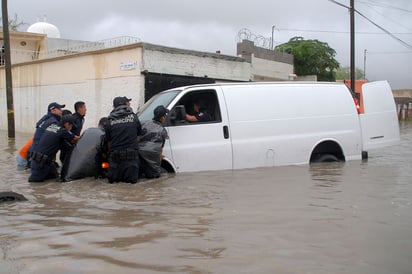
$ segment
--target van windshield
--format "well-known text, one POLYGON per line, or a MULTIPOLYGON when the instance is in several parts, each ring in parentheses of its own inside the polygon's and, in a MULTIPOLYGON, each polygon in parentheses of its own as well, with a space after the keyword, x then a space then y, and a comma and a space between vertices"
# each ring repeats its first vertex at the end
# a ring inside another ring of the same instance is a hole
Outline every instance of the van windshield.
POLYGON ((170 90, 172 91, 168 91, 160 93, 154 96, 141 107, 138 112, 139 119, 141 122, 153 119, 154 114, 153 113, 154 110, 157 106, 162 105, 166 107, 166 109, 171 102, 181 90, 170 90))

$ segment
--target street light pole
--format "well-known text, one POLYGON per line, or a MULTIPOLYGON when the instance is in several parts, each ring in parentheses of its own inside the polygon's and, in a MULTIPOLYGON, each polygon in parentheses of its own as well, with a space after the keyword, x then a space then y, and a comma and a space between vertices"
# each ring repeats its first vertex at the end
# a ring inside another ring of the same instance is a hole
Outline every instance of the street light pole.
POLYGON ((15 130, 14 109, 13 100, 12 77, 11 62, 10 45, 9 24, 8 19, 8 15, 7 0, 2 0, 2 16, 3 30, 4 52, 5 68, 6 82, 6 88, 7 106, 8 128, 8 136, 11 140, 15 138, 15 130))
POLYGON ((274 31, 275 27, 273 24, 272 29, 271 44, 271 50, 274 50, 274 31))

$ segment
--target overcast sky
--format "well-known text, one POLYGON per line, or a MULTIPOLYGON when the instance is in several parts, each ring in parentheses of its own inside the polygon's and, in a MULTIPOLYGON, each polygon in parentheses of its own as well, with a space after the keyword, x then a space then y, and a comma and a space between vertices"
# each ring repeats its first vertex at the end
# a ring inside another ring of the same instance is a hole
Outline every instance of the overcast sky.
MULTIPOLYGON (((274 26, 274 45, 284 43, 294 36, 301 36, 305 39, 317 39, 326 43, 337 52, 336 58, 342 66, 350 66, 350 15, 347 9, 328 0, 289 0, 285 1, 265 0, 244 1, 238 0, 154 0, 146 1, 126 0, 8 0, 9 19, 17 14, 19 20, 27 23, 21 30, 25 32, 30 25, 46 17, 46 21, 58 27, 62 38, 93 41, 104 40, 122 36, 138 37, 142 41, 167 46, 211 52, 218 50, 223 54, 236 55, 236 44, 239 40, 238 32, 246 28, 252 35, 267 37, 270 42, 272 35, 272 26, 274 26)), ((412 0, 355 0, 355 9, 394 36, 389 35, 359 15, 355 16, 356 36, 355 44, 356 67, 366 71, 366 78, 371 81, 376 80, 388 80, 394 89, 412 88, 412 0), (366 48, 366 63, 364 57, 366 48)), ((343 5, 350 6, 350 0, 335 0, 343 5)))

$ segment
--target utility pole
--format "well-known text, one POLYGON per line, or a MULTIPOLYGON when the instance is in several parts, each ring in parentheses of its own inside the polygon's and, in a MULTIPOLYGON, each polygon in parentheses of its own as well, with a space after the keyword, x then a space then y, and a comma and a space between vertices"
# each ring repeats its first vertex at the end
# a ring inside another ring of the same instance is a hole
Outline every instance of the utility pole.
POLYGON ((355 21, 355 15, 354 0, 350 0, 350 38, 350 56, 351 54, 350 61, 350 72, 351 88, 352 92, 355 92, 355 21))
POLYGON ((12 77, 11 62, 10 43, 9 28, 8 15, 7 0, 2 0, 2 15, 3 31, 4 51, 4 55, 3 57, 5 62, 6 88, 7 106, 8 128, 8 136, 11 140, 15 138, 15 130, 14 109, 13 100, 12 77))

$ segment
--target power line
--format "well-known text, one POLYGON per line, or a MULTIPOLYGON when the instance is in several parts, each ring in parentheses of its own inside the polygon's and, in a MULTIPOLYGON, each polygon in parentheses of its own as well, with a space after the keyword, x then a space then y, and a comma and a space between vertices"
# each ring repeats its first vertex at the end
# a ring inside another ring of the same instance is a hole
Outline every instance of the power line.
MULTIPOLYGON (((325 33, 347 34, 350 32, 348 31, 342 31, 324 30, 318 30, 304 29, 286 28, 276 28, 277 30, 282 31, 293 31, 306 32, 325 33)), ((375 35, 386 35, 386 33, 370 32, 356 32, 356 34, 375 35)), ((412 35, 412 32, 403 33, 403 32, 401 33, 394 33, 392 34, 403 35, 412 35)))
POLYGON ((405 12, 410 13, 412 13, 412 10, 409 10, 402 8, 387 4, 380 3, 377 1, 373 1, 369 0, 368 2, 364 1, 362 1, 358 0, 359 3, 367 4, 367 5, 372 3, 373 4, 377 6, 378 6, 394 9, 405 12))
POLYGON ((358 11, 356 10, 354 11, 357 13, 365 19, 377 27, 399 42, 411 50, 412 50, 412 45, 411 45, 407 43, 401 39, 397 37, 393 34, 377 24, 367 17, 358 11))
POLYGON ((385 51, 368 51, 369 56, 371 54, 386 54, 384 55, 391 54, 412 54, 412 51, 391 51, 393 52, 385 51))
MULTIPOLYGON (((399 21, 394 20, 391 18, 386 15, 388 14, 384 14, 380 12, 376 9, 375 10, 376 5, 371 4, 361 1, 358 2, 362 3, 368 7, 373 11, 381 16, 397 25, 402 27, 403 28, 410 30, 410 28, 406 27, 398 22, 399 21)), ((412 11, 411 12, 412 14, 412 11)))
MULTIPOLYGON (((411 49, 412 51, 412 45, 411 45, 407 43, 390 32, 373 21, 358 11, 359 10, 354 9, 355 12, 368 21, 375 26, 380 29, 393 38, 402 44, 409 49, 411 49)), ((334 0, 329 0, 329 1, 338 5, 346 8, 350 10, 351 8, 334 0)))

